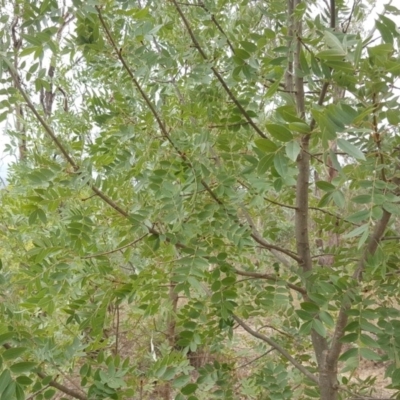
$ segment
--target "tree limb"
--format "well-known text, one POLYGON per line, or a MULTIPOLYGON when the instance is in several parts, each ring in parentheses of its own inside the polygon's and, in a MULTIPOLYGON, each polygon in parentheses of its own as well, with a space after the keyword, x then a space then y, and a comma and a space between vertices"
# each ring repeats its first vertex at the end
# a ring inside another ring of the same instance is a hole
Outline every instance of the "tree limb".
MULTIPOLYGON (((71 389, 59 383, 54 380, 51 380, 47 385, 53 387, 66 394, 79 400, 88 400, 87 396, 73 389, 71 389)), ((43 380, 49 376, 39 371, 35 373, 37 374, 37 376, 43 380)), ((7 349, 11 349, 13 347, 12 346, 6 343, 2 346, 7 349)))
POLYGON ((271 244, 263 238, 261 234, 258 231, 250 215, 244 207, 241 207, 242 211, 252 231, 251 236, 253 239, 263 247, 271 251, 282 263, 288 267, 290 267, 290 263, 283 257, 280 254, 276 255, 275 251, 285 254, 300 264, 301 260, 299 256, 293 252, 282 247, 271 244))
MULTIPOLYGON (((186 155, 176 145, 171 138, 167 129, 166 125, 150 99, 139 83, 125 58, 122 54, 122 48, 118 47, 105 20, 104 19, 99 6, 95 6, 97 10, 100 22, 118 58, 142 97, 153 115, 163 135, 187 165, 191 168, 193 168, 192 164, 186 155)), ((218 204, 222 205, 222 203, 209 186, 202 178, 201 183, 205 189, 218 204)))
POLYGON ((137 239, 123 246, 119 247, 119 248, 104 252, 90 255, 83 256, 80 258, 84 259, 93 258, 102 256, 114 253, 119 251, 123 249, 131 246, 137 243, 147 236, 148 234, 148 232, 137 239))
POLYGON ((276 350, 283 356, 296 368, 301 372, 308 378, 314 382, 318 384, 318 378, 304 367, 304 366, 295 360, 286 350, 273 340, 262 334, 254 330, 249 326, 241 319, 233 314, 233 319, 246 331, 253 336, 267 343, 276 350))
MULTIPOLYGON (((276 282, 282 279, 274 275, 265 273, 260 273, 249 271, 245 271, 237 269, 234 269, 234 272, 238 275, 251 277, 256 278, 263 279, 275 282, 276 282)), ((292 284, 288 282, 285 282, 287 287, 296 291, 302 294, 302 295, 306 295, 307 291, 303 288, 299 286, 292 284)))
MULTIPOLYGON (((211 65, 211 69, 218 80, 230 98, 239 110, 244 117, 252 127, 256 131, 258 135, 264 138, 268 138, 255 123, 230 89, 221 75, 215 67, 211 65)), ((189 23, 176 0, 170 0, 174 5, 184 24, 195 47, 198 51, 201 56, 204 60, 208 61, 208 57, 200 45, 199 41, 197 40, 189 23)))
MULTIPOLYGON (((342 345, 340 341, 344 334, 348 319, 347 311, 350 309, 351 305, 345 294, 338 316, 334 334, 332 339, 330 348, 327 355, 326 360, 327 365, 332 369, 336 369, 337 361, 341 351, 342 345)), ((370 238, 368 243, 364 250, 363 254, 359 261, 356 269, 352 277, 360 283, 362 278, 362 273, 365 267, 365 263, 370 256, 374 255, 382 238, 392 215, 385 210, 383 210, 383 215, 382 217, 375 226, 374 232, 370 238)))

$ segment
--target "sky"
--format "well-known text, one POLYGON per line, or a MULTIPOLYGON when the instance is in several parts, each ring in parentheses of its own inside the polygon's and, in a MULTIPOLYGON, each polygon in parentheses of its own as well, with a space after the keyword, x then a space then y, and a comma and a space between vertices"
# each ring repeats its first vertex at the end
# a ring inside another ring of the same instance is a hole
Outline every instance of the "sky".
MULTIPOLYGON (((10 138, 7 136, 6 131, 9 126, 11 129, 14 124, 13 118, 9 118, 8 120, 0 123, 0 188, 6 180, 7 170, 9 164, 17 160, 17 155, 10 155, 5 153, 6 145, 10 143, 10 138)), ((382 12, 384 5, 393 1, 386 0, 381 2, 375 6, 373 12, 371 12, 366 25, 366 29, 372 29, 374 25, 374 21, 377 15, 382 12)), ((349 0, 348 3, 353 4, 349 0)), ((400 23, 400 17, 399 20, 400 23)))

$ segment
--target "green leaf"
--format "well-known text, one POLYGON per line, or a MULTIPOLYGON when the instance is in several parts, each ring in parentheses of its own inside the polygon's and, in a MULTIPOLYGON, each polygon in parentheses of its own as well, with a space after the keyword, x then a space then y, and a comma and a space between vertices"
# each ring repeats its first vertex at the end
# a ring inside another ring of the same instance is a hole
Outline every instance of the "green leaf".
POLYGON ((354 229, 350 232, 345 235, 344 234, 344 238, 350 238, 358 236, 360 236, 369 229, 369 224, 364 224, 354 229))
POLYGON ((253 53, 257 51, 257 47, 254 43, 247 41, 241 41, 240 43, 243 48, 244 49, 249 53, 253 53))
POLYGON ((162 380, 170 380, 176 375, 177 369, 176 367, 168 367, 162 377, 162 380))
POLYGON ((332 198, 332 193, 330 192, 324 194, 318 204, 318 207, 324 207, 328 205, 332 198))
POLYGON ((375 21, 375 25, 378 30, 379 31, 384 42, 387 43, 393 44, 393 36, 391 32, 386 25, 379 21, 375 21))
MULTIPOLYGON (((358 204, 368 204, 372 202, 372 196, 368 194, 364 194, 366 195, 359 195, 352 198, 351 201, 358 204)), ((365 212, 364 210, 363 212, 365 212)))
POLYGON ((357 45, 354 54, 354 66, 356 69, 360 66, 359 65, 361 58, 363 48, 363 44, 362 40, 358 40, 357 43, 357 45))
POLYGON ((400 113, 396 110, 387 110, 386 112, 386 116, 390 124, 393 125, 397 126, 400 122, 400 113))
POLYGON ((255 140, 256 147, 263 151, 268 153, 273 152, 275 152, 278 148, 278 146, 273 142, 269 139, 265 138, 260 138, 255 140))
POLYGON ((344 208, 345 206, 345 198, 343 194, 340 190, 334 190, 336 191, 332 192, 332 198, 336 205, 340 208, 344 208))
POLYGON ((350 74, 354 73, 354 69, 351 63, 346 61, 332 60, 326 60, 326 65, 332 68, 336 71, 340 71, 346 73, 346 74, 350 74))
POLYGON ((400 215, 400 208, 398 203, 384 203, 383 206, 384 209, 388 212, 395 215, 400 215))
POLYGON ((26 376, 22 375, 16 378, 17 383, 18 383, 23 386, 28 386, 32 384, 33 382, 33 380, 26 376))
POLYGON ((323 323, 324 322, 328 327, 333 328, 335 324, 335 323, 332 317, 328 312, 324 311, 320 311, 319 316, 319 317, 323 323))
POLYGON ((16 384, 15 391, 16 399, 19 400, 25 400, 25 395, 24 390, 22 386, 18 384, 16 384))
POLYGON ((360 355, 364 358, 368 360, 376 361, 380 361, 381 360, 381 356, 380 356, 371 350, 367 348, 361 348, 360 351, 360 355))
POLYGON ((309 75, 310 73, 310 69, 307 60, 305 56, 305 52, 301 48, 300 55, 300 62, 301 72, 303 77, 309 75))
POLYGON ((349 155, 357 159, 364 160, 365 160, 365 155, 355 146, 351 143, 344 139, 338 139, 337 142, 338 146, 345 152, 349 155))
POLYGON ((382 333, 381 329, 369 322, 364 319, 361 319, 361 321, 360 326, 362 330, 370 332, 376 334, 380 334, 382 333))
POLYGON ((16 347, 5 350, 3 353, 2 356, 5 360, 7 360, 15 359, 21 356, 27 349, 28 348, 22 347, 16 347))
POLYGON ((294 123, 296 122, 301 124, 305 124, 305 123, 301 118, 297 117, 297 113, 295 108, 292 106, 280 106, 282 107, 278 107, 276 111, 279 116, 285 121, 290 123, 294 123))
POLYGON ((4 345, 3 344, 8 342, 9 341, 13 338, 14 338, 15 334, 14 332, 6 332, 8 333, 1 334, 0 337, 0 345, 4 345))
POLYGON ((2 393, 1 400, 9 400, 14 398, 16 391, 16 383, 13 381, 12 380, 2 393))
POLYGON ((38 46, 31 46, 23 49, 19 54, 19 55, 21 58, 29 55, 34 53, 38 51, 38 46))
POLYGON ((246 51, 243 49, 235 49, 235 54, 239 59, 244 60, 249 59, 251 55, 246 51))
POLYGON ((314 74, 319 77, 322 78, 323 75, 320 67, 314 55, 312 53, 311 56, 311 68, 314 74))
POLYGON ((290 130, 301 133, 310 133, 311 131, 310 126, 307 124, 303 122, 292 122, 288 124, 290 130))
POLYGON ((31 370, 36 367, 36 363, 32 362, 21 362, 13 364, 10 368, 10 370, 14 373, 18 374, 30 371, 31 370))
POLYGON ((321 321, 318 319, 314 319, 313 322, 312 327, 318 334, 324 338, 326 337, 327 333, 325 328, 321 321))
POLYGON ((280 152, 278 152, 274 157, 274 164, 275 168, 280 176, 284 178, 288 173, 288 167, 287 158, 280 152))
POLYGON ((369 47, 368 50, 370 57, 381 57, 385 59, 386 58, 394 52, 393 44, 389 43, 385 43, 373 47, 369 47))
POLYGON ((11 382, 11 375, 9 370, 8 369, 4 369, 0 376, 0 394, 2 394, 6 388, 11 382))
POLYGON ((274 155, 266 155, 259 162, 257 170, 259 175, 261 175, 265 174, 265 172, 271 168, 274 161, 274 155))
POLYGON ((279 79, 278 78, 275 82, 270 85, 266 93, 266 98, 271 98, 276 92, 279 88, 281 83, 279 79))
POLYGON ((400 386, 400 368, 396 368, 393 372, 391 376, 393 385, 396 386, 400 386))
POLYGON ((314 316, 314 315, 309 313, 309 312, 302 310, 296 310, 296 314, 303 320, 306 321, 313 320, 314 316))
POLYGON ((302 302, 300 305, 302 309, 308 312, 314 313, 319 312, 320 308, 315 303, 307 302, 302 302))
POLYGON ((359 240, 357 245, 357 249, 361 249, 361 248, 366 242, 369 236, 369 231, 367 230, 365 230, 361 236, 359 240))
POLYGON ((190 380, 190 376, 188 375, 182 375, 176 378, 175 378, 172 384, 174 388, 180 388, 186 385, 190 380))
POLYGON ((336 187, 332 184, 330 182, 322 181, 317 181, 316 184, 317 187, 322 190, 329 193, 330 192, 332 192, 336 190, 336 187))
POLYGON ((344 56, 346 56, 346 53, 340 50, 332 49, 328 50, 324 50, 317 53, 316 57, 320 59, 329 61, 331 60, 342 61, 344 56))
POLYGON ((352 348, 346 351, 339 357, 339 361, 345 361, 349 359, 354 357, 358 357, 359 353, 359 349, 357 348, 352 348))
POLYGON ((49 399, 53 398, 54 394, 55 396, 56 390, 54 389, 49 389, 44 392, 44 397, 45 399, 49 399))
POLYGON ((366 346, 374 348, 380 348, 380 347, 376 340, 371 337, 368 335, 361 333, 359 337, 361 343, 365 345, 366 346))
POLYGON ((324 30, 324 36, 325 42, 329 47, 338 52, 346 56, 346 52, 342 44, 334 33, 331 32, 326 30, 325 32, 324 30))
POLYGON ((345 343, 357 343, 359 337, 358 333, 351 333, 344 336, 340 339, 340 342, 345 343))
POLYGON ((268 131, 274 138, 283 142, 288 142, 292 140, 293 136, 289 129, 284 126, 276 124, 267 124, 266 127, 268 131))
POLYGON ((194 383, 190 383, 181 389, 181 393, 185 395, 189 395, 193 393, 197 390, 198 385, 194 383))
POLYGON ((300 146, 298 142, 294 140, 287 143, 285 147, 286 153, 286 154, 290 160, 295 161, 296 161, 301 149, 300 150, 300 146))
MULTIPOLYGON (((359 211, 347 217, 346 218, 347 221, 354 223, 358 223, 370 217, 370 211, 368 210, 361 210, 363 211, 359 211)), ((366 202, 369 203, 369 202, 370 201, 366 202)))

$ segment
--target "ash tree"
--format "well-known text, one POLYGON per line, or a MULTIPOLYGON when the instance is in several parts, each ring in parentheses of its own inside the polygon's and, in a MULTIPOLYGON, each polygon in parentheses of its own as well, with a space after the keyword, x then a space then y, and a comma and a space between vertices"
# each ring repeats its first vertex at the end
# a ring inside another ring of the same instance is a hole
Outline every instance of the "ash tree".
POLYGON ((390 2, 378 9, 368 0, 341 1, 125 0, 57 1, 3 0, 0 15, 1 48, 0 115, 4 137, 10 137, 5 151, 17 158, 9 167, 7 185, 1 190, 0 361, 0 399, 286 399, 371 399, 398 396, 400 387, 399 236, 400 155, 398 85, 400 73, 398 22, 400 10, 390 2))

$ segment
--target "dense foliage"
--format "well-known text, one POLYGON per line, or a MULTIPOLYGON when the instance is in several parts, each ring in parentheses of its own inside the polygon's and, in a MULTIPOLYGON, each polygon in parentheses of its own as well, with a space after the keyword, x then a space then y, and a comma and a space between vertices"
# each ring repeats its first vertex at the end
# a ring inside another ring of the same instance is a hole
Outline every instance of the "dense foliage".
POLYGON ((228 0, 181 1, 121 0, 60 1, 2 0, 0 15, 0 118, 11 143, 6 150, 19 158, 9 167, 7 186, 1 190, 0 361, 0 400, 68 398, 85 399, 303 399, 374 398, 400 394, 399 229, 400 202, 398 80, 400 72, 398 17, 400 10, 390 3, 376 17, 372 31, 365 22, 374 9, 374 1, 228 0), (387 380, 363 372, 371 362, 385 367, 387 380))

